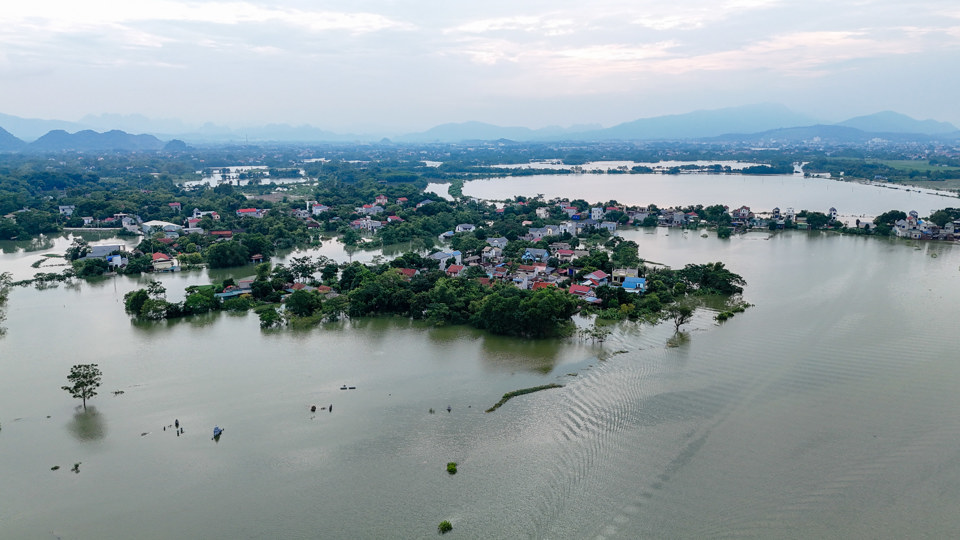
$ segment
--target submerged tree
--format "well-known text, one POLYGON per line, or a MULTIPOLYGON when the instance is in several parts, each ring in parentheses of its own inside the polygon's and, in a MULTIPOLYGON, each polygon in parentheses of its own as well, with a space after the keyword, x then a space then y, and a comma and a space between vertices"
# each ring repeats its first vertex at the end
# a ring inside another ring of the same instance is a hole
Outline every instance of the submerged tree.
POLYGON ((86 409, 86 400, 97 395, 97 389, 101 384, 101 374, 97 364, 81 364, 72 366, 68 379, 72 384, 72 386, 63 386, 62 389, 68 392, 75 398, 82 399, 84 409, 86 409))
POLYGON ((675 325, 675 331, 679 332, 680 326, 688 322, 692 316, 694 309, 687 305, 678 303, 670 306, 667 311, 668 312, 668 316, 672 318, 675 325))

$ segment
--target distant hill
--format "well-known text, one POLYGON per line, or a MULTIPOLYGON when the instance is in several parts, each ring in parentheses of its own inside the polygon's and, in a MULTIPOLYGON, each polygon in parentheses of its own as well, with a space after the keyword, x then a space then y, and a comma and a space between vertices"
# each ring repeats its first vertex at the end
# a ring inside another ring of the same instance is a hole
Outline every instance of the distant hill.
POLYGON ((25 141, 32 141, 52 130, 64 130, 77 131, 88 128, 88 126, 73 122, 58 120, 30 119, 4 114, 0 114, 0 123, 4 128, 17 137, 25 141))
POLYGON ((21 150, 26 144, 24 141, 16 137, 4 129, 0 127, 0 152, 8 152, 21 150))
POLYGON ((513 141, 559 140, 575 137, 583 131, 599 129, 599 125, 582 125, 565 128, 558 126, 552 126, 536 129, 524 127, 507 127, 475 121, 458 123, 448 123, 436 126, 423 132, 401 135, 393 139, 399 142, 455 142, 475 140, 482 140, 487 141, 503 139, 513 141))
POLYGON ((23 148, 23 151, 32 152, 87 151, 128 151, 159 150, 164 147, 164 143, 152 135, 132 135, 119 130, 112 130, 102 134, 91 130, 84 130, 71 134, 63 130, 53 130, 23 148))
POLYGON ((956 127, 949 123, 932 120, 918 120, 902 114, 891 111, 882 111, 874 114, 856 117, 837 124, 839 126, 852 127, 866 132, 879 133, 912 133, 932 135, 941 135, 958 131, 956 127))
POLYGON ((871 132, 851 127, 838 125, 812 125, 814 126, 795 127, 772 130, 757 133, 743 134, 726 134, 721 136, 704 139, 710 141, 765 145, 805 143, 842 144, 862 144, 877 140, 882 140, 896 142, 927 142, 936 140, 945 141, 954 141, 960 139, 960 131, 938 135, 930 135, 919 133, 871 132))
POLYGON ((728 133, 753 133, 775 129, 816 123, 814 119, 806 115, 796 113, 784 106, 775 104, 759 104, 710 110, 695 111, 691 113, 644 118, 620 124, 609 128, 579 134, 580 138, 586 140, 658 140, 691 139, 717 136, 728 133))

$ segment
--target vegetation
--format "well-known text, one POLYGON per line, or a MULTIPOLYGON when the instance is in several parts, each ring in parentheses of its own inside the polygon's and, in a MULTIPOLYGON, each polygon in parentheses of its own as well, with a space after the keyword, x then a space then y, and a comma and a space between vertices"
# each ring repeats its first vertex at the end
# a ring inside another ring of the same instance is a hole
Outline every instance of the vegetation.
POLYGON ((444 520, 439 523, 438 528, 438 534, 445 534, 453 529, 452 525, 449 520, 444 520))
POLYGON ((495 411, 511 399, 518 396, 554 388, 562 388, 564 385, 554 383, 522 389, 506 393, 502 396, 501 400, 485 411, 487 413, 495 411))
POLYGON ((62 389, 70 393, 72 397, 82 400, 84 409, 86 409, 86 401, 91 398, 97 395, 97 390, 101 384, 102 375, 97 364, 79 364, 73 365, 67 378, 72 386, 63 386, 62 389))
POLYGON ((447 472, 452 475, 457 473, 457 463, 455 462, 448 462, 446 468, 447 472))

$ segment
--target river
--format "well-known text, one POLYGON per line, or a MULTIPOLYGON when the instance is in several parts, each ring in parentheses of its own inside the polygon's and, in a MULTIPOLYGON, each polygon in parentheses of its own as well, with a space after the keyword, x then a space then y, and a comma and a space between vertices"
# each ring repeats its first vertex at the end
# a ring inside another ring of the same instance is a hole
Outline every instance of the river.
MULTIPOLYGON (((748 280, 745 299, 756 305, 720 326, 700 310, 678 344, 669 325, 619 324, 604 346, 565 341, 526 341, 489 336, 464 327, 434 328, 394 318, 333 323, 308 331, 260 331, 256 315, 219 314, 159 323, 132 322, 122 310, 122 296, 144 280, 122 277, 47 290, 13 289, 0 345, 0 537, 21 539, 232 538, 434 538, 439 521, 451 520, 454 538, 866 538, 953 537, 960 526, 960 417, 960 364, 956 360, 956 306, 960 304, 960 249, 955 245, 801 232, 753 233, 725 240, 670 229, 624 231, 648 260, 674 265, 721 260, 748 280), (71 364, 98 362, 104 384, 85 415, 62 389, 71 364), (492 414, 482 413, 506 391, 552 382, 566 386, 516 398, 492 414), (176 419, 185 427, 181 437, 164 428, 176 419), (215 424, 226 430, 218 443, 210 439, 215 424), (447 461, 459 462, 458 475, 446 474, 447 461), (335 408, 310 414, 310 404, 335 408)), ((198 271, 158 276, 174 297, 188 284, 205 283, 221 274, 198 271)), ((0 269, 28 267, 43 251, 22 251, 4 243, 0 269)))

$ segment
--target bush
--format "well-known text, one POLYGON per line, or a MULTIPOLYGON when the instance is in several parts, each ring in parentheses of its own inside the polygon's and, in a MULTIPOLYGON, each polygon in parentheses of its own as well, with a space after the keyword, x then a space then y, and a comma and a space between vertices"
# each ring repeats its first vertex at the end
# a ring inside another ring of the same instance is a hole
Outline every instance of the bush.
POLYGON ((448 520, 444 520, 439 523, 438 528, 438 534, 444 534, 452 530, 452 524, 448 520))
POLYGON ((452 475, 457 473, 457 463, 455 462, 449 462, 447 465, 447 472, 452 475))

